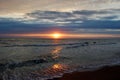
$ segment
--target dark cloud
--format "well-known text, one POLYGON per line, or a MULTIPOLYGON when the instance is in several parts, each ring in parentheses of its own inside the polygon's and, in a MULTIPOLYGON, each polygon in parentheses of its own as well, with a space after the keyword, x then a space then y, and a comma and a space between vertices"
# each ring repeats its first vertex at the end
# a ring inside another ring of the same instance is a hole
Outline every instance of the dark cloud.
MULTIPOLYGON (((26 14, 31 17, 41 18, 44 17, 42 18, 46 18, 49 17, 47 18, 52 17, 56 17, 55 18, 59 17, 63 18, 72 17, 79 15, 83 15, 81 16, 86 15, 84 16, 95 15, 106 14, 117 13, 115 12, 120 12, 120 9, 105 9, 101 10, 83 10, 68 12, 64 12, 50 11, 43 11, 37 10, 31 13, 26 14)), ((52 18, 50 18, 50 19, 51 19, 52 18)))
POLYGON ((80 24, 80 26, 84 26, 85 29, 85 27, 88 28, 109 28, 116 29, 120 29, 120 25, 119 27, 120 23, 120 20, 116 21, 106 20, 85 20, 87 21, 82 21, 84 22, 80 24))
POLYGON ((76 23, 77 20, 77 22, 80 21, 78 22, 82 21, 81 22, 85 20, 97 20, 95 19, 99 20, 97 19, 102 20, 108 19, 110 20, 117 19, 119 18, 119 14, 120 10, 118 9, 109 9, 107 10, 103 10, 99 11, 95 10, 83 10, 79 11, 65 12, 50 11, 40 11, 38 10, 31 13, 27 13, 26 16, 33 18, 34 18, 34 21, 45 21, 49 22, 53 21, 55 23, 61 23, 59 22, 64 23, 62 22, 67 23, 76 23))
POLYGON ((117 19, 119 17, 117 16, 106 16, 108 17, 103 17, 100 19, 105 20, 110 20, 117 19))
MULTIPOLYGON (((0 18, 0 34, 17 33, 43 33, 48 32, 53 29, 57 29, 70 33, 102 33, 114 33, 111 31, 105 31, 103 32, 101 29, 120 29, 120 23, 119 16, 115 14, 117 14, 119 13, 119 9, 111 9, 107 10, 98 11, 94 10, 85 10, 77 11, 67 12, 49 11, 42 11, 38 10, 30 13, 27 13, 25 16, 25 18, 18 20, 20 19, 4 18, 0 18), (86 29, 83 31, 77 31, 80 29, 86 29), (97 29, 99 29, 100 30, 95 31, 93 31, 97 29), (89 29, 93 29, 92 31, 89 29)), ((114 31, 115 34, 120 34, 120 31, 118 30, 119 31, 114 31)))
POLYGON ((12 19, 6 18, 7 19, 1 18, 0 21, 0 34, 16 33, 37 33, 38 32, 43 33, 53 28, 54 26, 51 24, 41 24, 43 23, 39 24, 41 23, 37 24, 32 24, 26 23, 19 21, 17 21, 12 19))
POLYGON ((108 11, 103 11, 105 10, 101 11, 89 10, 83 10, 79 11, 73 11, 73 14, 82 15, 86 15, 87 16, 97 14, 106 14, 110 12, 108 11))
MULTIPOLYGON (((6 19, 2 18, 1 20, 0 18, 0 34, 19 33, 44 33, 54 30, 58 30, 56 29, 63 31, 63 32, 72 33, 110 33, 108 34, 113 33, 113 31, 106 32, 106 31, 103 32, 104 29, 117 29, 119 30, 120 28, 120 23, 119 23, 120 21, 110 21, 106 20, 108 21, 98 20, 86 20, 81 23, 75 23, 77 24, 70 23, 64 26, 58 26, 54 24, 40 24, 42 23, 37 24, 31 23, 33 24, 29 23, 25 23, 20 21, 16 21, 11 19, 6 19), (81 29, 85 29, 84 31, 82 30, 81 32, 81 29), (98 29, 97 31, 95 30, 98 29), (92 32, 91 30, 92 28, 92 32)), ((114 32, 116 34, 120 34, 120 31, 115 31, 114 32)))
POLYGON ((64 12, 50 11, 42 11, 36 10, 38 11, 35 11, 31 13, 27 13, 27 16, 39 19, 51 19, 64 18, 72 17, 73 15, 69 12, 64 12))

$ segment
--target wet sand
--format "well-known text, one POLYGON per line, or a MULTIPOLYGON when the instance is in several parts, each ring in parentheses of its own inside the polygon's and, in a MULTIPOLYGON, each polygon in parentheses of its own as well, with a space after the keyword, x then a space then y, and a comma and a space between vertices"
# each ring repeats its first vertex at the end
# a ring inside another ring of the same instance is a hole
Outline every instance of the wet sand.
POLYGON ((51 80, 120 80, 120 65, 118 66, 113 66, 109 67, 107 66, 97 70, 93 71, 89 71, 79 72, 67 73, 65 74, 60 78, 48 79, 51 80))

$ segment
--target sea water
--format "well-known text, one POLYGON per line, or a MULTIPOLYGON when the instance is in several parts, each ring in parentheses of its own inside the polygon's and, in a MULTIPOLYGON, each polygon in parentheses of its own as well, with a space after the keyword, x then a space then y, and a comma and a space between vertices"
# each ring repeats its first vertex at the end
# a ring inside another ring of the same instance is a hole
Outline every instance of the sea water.
POLYGON ((59 77, 63 75, 65 73, 69 73, 75 71, 91 70, 94 69, 104 66, 109 65, 120 65, 120 39, 39 39, 11 38, 4 38, 0 39, 0 79, 5 80, 43 80, 50 79, 54 77, 59 77))

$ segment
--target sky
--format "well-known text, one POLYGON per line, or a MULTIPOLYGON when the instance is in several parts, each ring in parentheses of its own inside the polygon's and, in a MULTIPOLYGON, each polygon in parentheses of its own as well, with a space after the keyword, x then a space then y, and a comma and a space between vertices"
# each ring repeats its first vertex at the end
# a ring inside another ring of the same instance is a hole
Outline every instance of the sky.
POLYGON ((0 37, 26 37, 24 36, 31 37, 48 37, 47 34, 57 33, 64 34, 64 37, 120 37, 120 0, 0 0, 0 37))

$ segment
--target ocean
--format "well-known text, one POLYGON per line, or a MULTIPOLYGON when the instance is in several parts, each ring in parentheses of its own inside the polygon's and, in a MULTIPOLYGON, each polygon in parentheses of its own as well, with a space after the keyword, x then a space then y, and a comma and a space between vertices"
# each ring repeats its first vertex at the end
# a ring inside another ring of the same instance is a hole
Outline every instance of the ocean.
POLYGON ((1 38, 0 41, 0 80, 44 80, 51 79, 55 77, 60 77, 65 73, 70 73, 75 71, 79 71, 92 70, 97 69, 104 66, 120 65, 120 39, 52 39, 26 38, 1 38))

